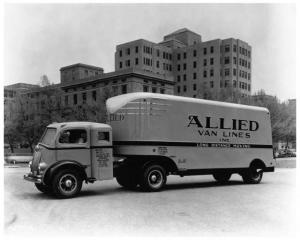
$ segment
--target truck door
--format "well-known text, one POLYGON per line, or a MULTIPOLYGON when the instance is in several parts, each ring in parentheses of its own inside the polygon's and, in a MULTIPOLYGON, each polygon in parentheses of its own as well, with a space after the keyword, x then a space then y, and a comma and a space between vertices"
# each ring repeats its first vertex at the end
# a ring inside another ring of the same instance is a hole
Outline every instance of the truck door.
POLYGON ((91 143, 92 141, 91 149, 92 171, 92 176, 98 180, 106 180, 113 179, 113 166, 112 143, 112 134, 111 129, 104 129, 100 128, 102 129, 93 129, 91 132, 91 138, 92 136, 91 143))
POLYGON ((89 133, 88 129, 82 127, 76 128, 70 128, 66 127, 61 131, 59 136, 57 140, 57 161, 68 160, 76 161, 77 162, 87 167, 90 163, 89 159, 90 157, 90 153, 89 144, 90 146, 89 137, 89 133))

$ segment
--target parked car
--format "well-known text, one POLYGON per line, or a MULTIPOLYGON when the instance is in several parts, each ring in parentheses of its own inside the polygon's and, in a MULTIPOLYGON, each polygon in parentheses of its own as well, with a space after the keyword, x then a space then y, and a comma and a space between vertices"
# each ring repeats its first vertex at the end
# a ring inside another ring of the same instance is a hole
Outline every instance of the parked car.
POLYGON ((281 149, 283 150, 278 150, 277 152, 277 156, 276 156, 277 158, 292 157, 296 157, 296 150, 294 149, 281 149))

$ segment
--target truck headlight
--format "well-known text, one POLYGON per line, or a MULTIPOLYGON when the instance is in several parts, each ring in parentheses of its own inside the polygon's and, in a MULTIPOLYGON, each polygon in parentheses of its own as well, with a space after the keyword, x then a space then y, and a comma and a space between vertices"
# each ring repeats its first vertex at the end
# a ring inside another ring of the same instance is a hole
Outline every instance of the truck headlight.
POLYGON ((45 170, 47 168, 47 164, 43 162, 41 163, 39 163, 38 169, 40 174, 42 174, 45 170))

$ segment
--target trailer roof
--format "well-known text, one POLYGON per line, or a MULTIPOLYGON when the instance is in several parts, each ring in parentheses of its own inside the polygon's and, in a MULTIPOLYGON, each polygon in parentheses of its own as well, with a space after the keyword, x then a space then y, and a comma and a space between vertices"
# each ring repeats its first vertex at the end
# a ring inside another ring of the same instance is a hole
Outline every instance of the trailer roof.
POLYGON ((132 101, 145 98, 150 99, 158 99, 174 101, 185 102, 195 103, 215 106, 219 106, 231 108, 245 109, 250 110, 269 112, 267 108, 260 107, 254 106, 246 105, 231 103, 216 101, 201 99, 193 98, 178 96, 162 94, 152 93, 138 92, 134 92, 136 93, 130 93, 116 96, 108 99, 106 102, 107 109, 109 113, 114 113, 128 103, 132 101))
POLYGON ((99 128, 112 128, 109 125, 101 123, 89 122, 78 121, 76 122, 69 122, 53 123, 47 126, 47 127, 52 128, 59 128, 67 126, 68 127, 82 127, 99 128))

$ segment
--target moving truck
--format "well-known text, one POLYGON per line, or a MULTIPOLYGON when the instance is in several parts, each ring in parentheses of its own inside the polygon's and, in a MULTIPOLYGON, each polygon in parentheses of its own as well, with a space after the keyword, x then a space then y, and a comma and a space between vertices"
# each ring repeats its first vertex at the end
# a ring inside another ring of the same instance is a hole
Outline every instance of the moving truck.
POLYGON ((30 173, 24 176, 25 179, 34 182, 38 190, 45 193, 54 193, 57 197, 66 198, 75 196, 81 189, 83 181, 87 183, 92 183, 97 180, 107 180, 115 178, 119 184, 126 188, 132 189, 139 187, 147 191, 160 191, 166 183, 167 176, 172 174, 181 176, 211 174, 217 182, 222 183, 229 181, 231 175, 236 173, 240 175, 245 183, 258 184, 261 180, 264 172, 273 172, 275 164, 273 157, 270 118, 270 112, 265 108, 175 96, 150 93, 130 93, 113 97, 107 100, 106 105, 108 114, 107 119, 107 124, 87 122, 75 122, 53 123, 48 126, 35 150, 33 161, 30 164, 30 173))

